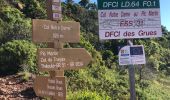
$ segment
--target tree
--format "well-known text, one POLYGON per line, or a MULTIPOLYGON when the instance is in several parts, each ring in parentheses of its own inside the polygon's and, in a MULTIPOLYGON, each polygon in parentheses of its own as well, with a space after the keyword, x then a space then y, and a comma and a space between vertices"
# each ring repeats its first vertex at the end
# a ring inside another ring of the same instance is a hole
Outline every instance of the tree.
POLYGON ((1 72, 12 73, 13 73, 17 72, 21 70, 21 68, 27 69, 27 71, 34 71, 36 70, 35 66, 37 65, 35 63, 36 59, 36 46, 29 42, 24 40, 13 40, 15 41, 8 42, 4 44, 0 47, 0 67, 1 65, 0 70, 1 72))
POLYGON ((78 3, 83 7, 85 7, 89 4, 89 0, 82 0, 78 3))
POLYGON ((72 0, 66 0, 66 3, 69 4, 73 4, 75 2, 72 0))
POLYGON ((87 7, 89 10, 97 10, 97 6, 96 3, 89 3, 87 7))
POLYGON ((1 35, 0 38, 0 42, 1 44, 7 42, 7 41, 22 39, 28 39, 26 40, 30 39, 31 35, 31 20, 29 19, 25 19, 24 16, 18 9, 10 7, 11 6, 5 6, 7 7, 3 7, 1 11, 0 9, 0 35, 1 35))
POLYGON ((39 19, 46 18, 47 17, 46 12, 46 11, 42 6, 42 5, 44 1, 45 0, 41 1, 41 4, 39 1, 35 0, 22 0, 22 2, 25 6, 24 7, 21 11, 28 17, 34 19, 39 19))

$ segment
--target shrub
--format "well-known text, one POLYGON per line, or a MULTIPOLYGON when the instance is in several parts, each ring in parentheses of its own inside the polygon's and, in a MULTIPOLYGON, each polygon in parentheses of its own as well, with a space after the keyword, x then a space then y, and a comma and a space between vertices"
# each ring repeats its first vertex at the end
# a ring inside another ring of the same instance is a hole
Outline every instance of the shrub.
POLYGON ((5 43, 12 40, 21 40, 25 39, 26 40, 30 40, 31 38, 31 19, 27 18, 29 19, 24 18, 24 16, 18 9, 10 7, 11 6, 5 6, 7 7, 3 7, 1 11, 0 9, 0 44, 5 43))
POLYGON ((107 96, 104 97, 99 95, 98 93, 90 91, 87 91, 83 90, 85 91, 80 91, 73 93, 69 93, 68 98, 68 100, 111 100, 111 98, 107 96))
POLYGON ((6 43, 1 46, 0 51, 0 64, 1 68, 0 66, 0 71, 8 73, 14 73, 18 72, 21 68, 25 70, 31 71, 35 71, 36 70, 35 67, 36 48, 36 46, 29 42, 24 40, 14 40, 10 42, 8 42, 6 43))

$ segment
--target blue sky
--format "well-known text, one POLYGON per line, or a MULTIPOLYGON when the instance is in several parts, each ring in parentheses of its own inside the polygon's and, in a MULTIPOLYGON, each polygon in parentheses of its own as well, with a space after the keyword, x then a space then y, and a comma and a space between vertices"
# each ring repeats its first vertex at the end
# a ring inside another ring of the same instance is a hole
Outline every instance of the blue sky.
MULTIPOLYGON (((160 0, 160 4, 161 16, 161 24, 167 28, 169 32, 170 30, 170 0, 160 0)), ((79 2, 81 0, 72 0, 75 2, 79 2)), ((95 2, 98 0, 90 0, 90 2, 95 2)))
POLYGON ((169 30, 167 31, 170 31, 170 0, 160 0, 160 4, 161 14, 161 24, 165 26, 167 26, 165 27, 169 30))

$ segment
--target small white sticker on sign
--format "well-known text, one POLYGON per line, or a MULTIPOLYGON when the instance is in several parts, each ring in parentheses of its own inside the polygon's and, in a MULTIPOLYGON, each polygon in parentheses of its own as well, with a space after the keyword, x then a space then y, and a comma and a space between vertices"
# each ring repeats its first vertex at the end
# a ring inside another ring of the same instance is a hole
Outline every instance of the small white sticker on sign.
POLYGON ((145 54, 143 45, 135 45, 131 46, 126 46, 122 47, 119 51, 119 65, 129 65, 134 64, 132 65, 142 64, 146 64, 145 54))
POLYGON ((56 5, 52 5, 52 10, 57 11, 61 11, 61 6, 56 5))

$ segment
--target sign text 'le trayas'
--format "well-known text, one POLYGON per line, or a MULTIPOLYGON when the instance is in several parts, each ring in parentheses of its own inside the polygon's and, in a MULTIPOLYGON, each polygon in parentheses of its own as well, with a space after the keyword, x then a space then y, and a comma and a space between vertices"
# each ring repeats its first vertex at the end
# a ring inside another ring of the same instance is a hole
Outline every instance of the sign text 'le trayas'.
POLYGON ((42 48, 38 49, 38 64, 39 70, 44 71, 62 70, 75 69, 79 69, 84 67, 88 65, 92 58, 91 57, 89 53, 83 48, 65 48, 58 51, 57 49, 49 48, 42 48))

